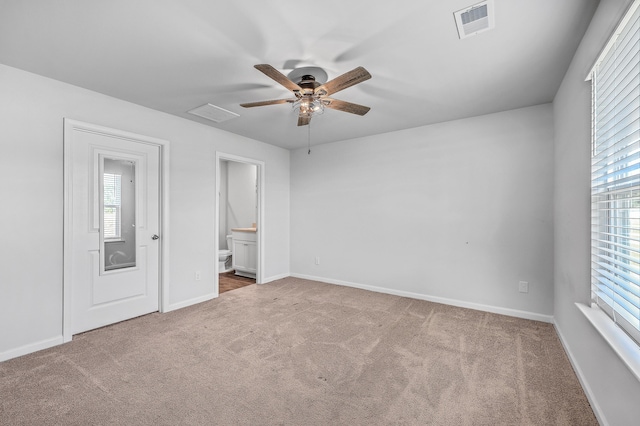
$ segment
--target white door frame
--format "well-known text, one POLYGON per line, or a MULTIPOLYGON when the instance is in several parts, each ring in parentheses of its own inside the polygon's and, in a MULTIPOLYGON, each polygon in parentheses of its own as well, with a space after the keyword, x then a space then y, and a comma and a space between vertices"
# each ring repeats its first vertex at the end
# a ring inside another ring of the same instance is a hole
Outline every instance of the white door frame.
POLYGON ((218 261, 219 251, 219 228, 220 206, 220 165, 221 161, 232 161, 249 164, 257 166, 257 180, 258 190, 257 196, 258 212, 256 220, 257 258, 256 283, 261 285, 264 280, 264 245, 265 241, 264 236, 265 222, 264 217, 265 195, 265 162, 245 157, 220 152, 216 150, 216 202, 215 215, 214 238, 214 297, 219 297, 219 265, 218 261))
POLYGON ((161 237, 159 247, 159 312, 168 311, 169 299, 169 177, 169 141, 69 119, 64 117, 64 213, 63 236, 63 342, 72 341, 72 323, 73 319, 72 300, 72 242, 72 184, 73 180, 72 145, 72 135, 74 131, 86 132, 158 146, 160 153, 160 179, 159 232, 161 237))

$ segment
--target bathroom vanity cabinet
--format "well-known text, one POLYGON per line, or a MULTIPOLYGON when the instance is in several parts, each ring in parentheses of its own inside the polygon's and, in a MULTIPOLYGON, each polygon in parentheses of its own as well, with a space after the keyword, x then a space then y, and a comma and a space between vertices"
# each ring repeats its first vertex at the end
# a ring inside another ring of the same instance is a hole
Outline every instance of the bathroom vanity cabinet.
POLYGON ((256 278, 257 264, 257 241, 255 228, 237 228, 232 229, 233 245, 232 265, 236 275, 252 278, 256 278))

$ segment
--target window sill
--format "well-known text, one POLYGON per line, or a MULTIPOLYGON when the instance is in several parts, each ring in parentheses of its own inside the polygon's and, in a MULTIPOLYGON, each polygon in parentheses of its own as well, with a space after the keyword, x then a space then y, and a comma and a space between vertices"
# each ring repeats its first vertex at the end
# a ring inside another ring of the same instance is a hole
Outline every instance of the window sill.
POLYGON ((585 316, 634 375, 640 382, 640 347, 620 328, 609 318, 609 316, 596 305, 588 306, 577 302, 576 305, 585 316))
POLYGON ((107 243, 123 243, 127 242, 123 239, 117 238, 115 239, 105 239, 104 242, 107 243))

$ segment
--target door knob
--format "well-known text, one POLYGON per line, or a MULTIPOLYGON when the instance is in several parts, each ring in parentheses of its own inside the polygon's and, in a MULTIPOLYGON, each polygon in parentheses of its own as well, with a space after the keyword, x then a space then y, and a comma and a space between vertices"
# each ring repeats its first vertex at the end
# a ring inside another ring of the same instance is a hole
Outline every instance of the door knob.
POLYGON ((153 241, 154 240, 158 240, 159 238, 160 237, 156 234, 155 234, 151 237, 153 241))

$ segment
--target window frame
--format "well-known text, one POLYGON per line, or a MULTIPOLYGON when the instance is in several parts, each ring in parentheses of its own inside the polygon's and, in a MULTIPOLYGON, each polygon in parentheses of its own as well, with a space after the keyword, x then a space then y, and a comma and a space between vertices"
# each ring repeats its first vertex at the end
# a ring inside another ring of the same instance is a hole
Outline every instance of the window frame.
POLYGON ((118 174, 104 172, 103 177, 103 220, 106 224, 107 210, 113 208, 116 212, 116 219, 114 224, 115 234, 107 236, 106 225, 103 234, 104 241, 120 241, 122 237, 121 203, 122 199, 122 176, 118 174), (113 199, 119 203, 107 203, 106 197, 107 193, 106 189, 107 187, 107 179, 112 179, 114 187, 114 195, 113 199))
MULTIPOLYGON (((640 330, 628 330, 629 325, 621 326, 620 321, 616 321, 615 307, 603 302, 594 289, 594 282, 597 278, 594 272, 594 244, 592 239, 590 264, 591 268, 591 289, 592 293, 591 308, 579 302, 575 304, 640 382, 640 334, 640 330)), ((594 172, 600 164, 594 163, 594 159, 598 154, 596 137, 598 116, 597 111, 598 93, 596 89, 596 85, 598 78, 598 69, 603 62, 616 46, 619 36, 624 33, 627 26, 631 21, 631 25, 639 25, 634 19, 640 20, 640 0, 635 0, 628 9, 611 37, 588 74, 586 80, 592 82, 592 117, 591 121, 592 129, 591 151, 592 165, 592 176, 591 189, 592 193, 591 214, 591 231, 592 238, 601 232, 600 230, 594 231, 594 226, 599 226, 596 215, 594 218, 594 210, 607 211, 607 207, 596 209, 594 205, 594 184, 593 180, 594 172)), ((606 168, 615 170, 612 165, 619 163, 619 159, 625 157, 625 153, 609 147, 610 152, 615 152, 615 155, 611 155, 610 161, 605 161, 606 168)), ((623 269, 631 271, 625 279, 631 277, 632 283, 631 288, 637 291, 633 284, 640 287, 637 275, 638 266, 628 267, 622 265, 623 269)), ((634 182, 630 187, 632 192, 640 189, 640 183, 634 182)), ((640 85, 640 72, 638 72, 637 80, 634 80, 634 74, 630 74, 631 80, 640 85)), ((640 121, 640 117, 633 119, 631 123, 635 125, 640 121)), ((632 205, 622 208, 631 211, 636 207, 632 205)), ((621 264, 626 262, 617 261, 613 255, 614 263, 621 264)), ((626 200, 637 198, 637 194, 626 200)), ((618 123, 628 118, 624 116, 618 123)), ((634 145, 629 151, 634 152, 634 145)), ((633 68, 636 61, 631 62, 633 68)), ((631 260, 636 261, 632 254, 631 260)), ((637 112, 632 107, 631 112, 637 112)), ((635 324, 629 327, 636 328, 635 324)), ((606 184, 610 182, 605 179, 606 184)), ((625 275, 624 270, 621 275, 625 275)), ((613 278, 617 278, 614 273, 613 278)), ((640 28, 637 33, 640 34, 640 28)), ((636 32, 630 34, 636 35, 636 32)), ((596 195, 602 196, 602 193, 596 195)), ((618 233, 617 229, 614 234, 618 233)))

